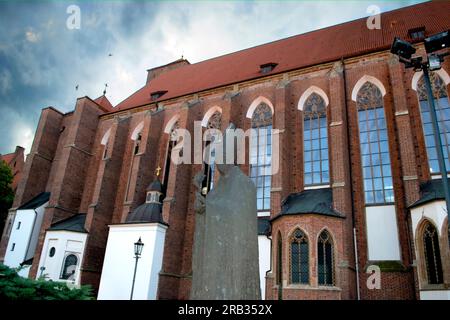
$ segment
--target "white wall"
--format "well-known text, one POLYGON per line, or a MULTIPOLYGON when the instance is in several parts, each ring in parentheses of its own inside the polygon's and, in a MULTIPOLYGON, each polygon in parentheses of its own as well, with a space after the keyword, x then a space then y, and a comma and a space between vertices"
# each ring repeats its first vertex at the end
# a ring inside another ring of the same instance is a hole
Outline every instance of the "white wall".
MULTIPOLYGON (((45 209, 48 203, 48 202, 35 209, 17 210, 13 224, 5 255, 4 264, 10 267, 16 268, 20 266, 21 263, 33 257, 34 256, 45 209), (20 225, 19 229, 16 228, 20 225), (14 244, 14 250, 12 250, 14 244)), ((19 276, 28 277, 29 267, 19 272, 19 276)))
POLYGON ((18 273, 21 277, 28 278, 30 269, 31 269, 31 265, 25 265, 18 273))
POLYGON ((39 237, 41 227, 44 215, 45 209, 46 205, 47 207, 48 202, 43 205, 35 209, 36 216, 32 232, 30 239, 28 250, 25 257, 25 260, 27 260, 33 257, 34 257, 39 237))
POLYGON ((48 280, 69 282, 79 286, 79 272, 82 261, 87 235, 86 233, 73 232, 69 231, 47 231, 46 234, 43 248, 41 253, 38 271, 36 277, 37 279, 42 275, 48 280), (60 279, 64 260, 68 254, 75 254, 78 258, 74 281, 60 279), (55 253, 53 257, 50 257, 49 252, 53 246, 55 249, 55 253), (42 271, 41 267, 45 267, 46 268, 42 271))
POLYGON ((271 269, 270 268, 270 263, 271 259, 270 255, 271 245, 271 241, 264 235, 258 235, 259 262, 260 285, 261 289, 261 298, 265 300, 265 290, 266 278, 265 280, 266 272, 271 269))
POLYGON ((392 260, 397 261, 401 260, 400 253, 400 249, 398 233, 396 213, 394 204, 387 206, 374 206, 366 207, 366 224, 367 232, 368 252, 369 260, 374 261, 392 260))
POLYGON ((138 262, 133 298, 135 300, 151 300, 156 299, 157 293, 159 274, 162 264, 166 226, 156 223, 141 223, 139 224, 131 224, 111 225, 109 232, 98 296, 98 300, 129 300, 130 298, 134 270, 135 266, 134 249, 134 243, 140 238, 144 244, 141 256, 138 262))
POLYGON ((25 260, 26 253, 29 245, 35 221, 36 214, 34 210, 30 209, 31 210, 17 210, 12 228, 5 255, 4 264, 10 267, 15 268, 19 267, 21 263, 25 260), (20 227, 18 230, 17 228, 20 223, 20 227))

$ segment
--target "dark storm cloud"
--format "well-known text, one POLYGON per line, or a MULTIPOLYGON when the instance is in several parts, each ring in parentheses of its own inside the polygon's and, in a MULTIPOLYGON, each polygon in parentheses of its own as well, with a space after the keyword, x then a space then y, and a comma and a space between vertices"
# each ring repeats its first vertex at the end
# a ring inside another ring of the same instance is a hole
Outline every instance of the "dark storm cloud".
POLYGON ((385 11, 411 4, 418 1, 391 2, 379 3, 371 1, 301 2, 236 1, 216 2, 197 1, 191 2, 123 1, 74 1, 10 2, 0 1, 0 153, 7 153, 14 150, 15 145, 23 145, 29 151, 42 107, 52 106, 64 112, 73 110, 77 97, 87 95, 94 98, 102 94, 104 84, 108 83, 108 97, 115 105, 144 84, 147 69, 177 59, 183 54, 191 63, 256 45, 367 15, 366 8, 371 4, 376 3, 385 11), (70 4, 77 4, 81 10, 81 30, 69 30, 66 26, 67 15, 66 10, 70 4))

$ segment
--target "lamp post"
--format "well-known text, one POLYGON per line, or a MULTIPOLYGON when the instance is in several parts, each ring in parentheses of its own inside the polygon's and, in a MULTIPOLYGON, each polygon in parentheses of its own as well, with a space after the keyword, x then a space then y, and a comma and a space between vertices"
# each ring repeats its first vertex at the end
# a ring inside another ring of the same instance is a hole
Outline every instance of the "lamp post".
POLYGON ((136 272, 137 271, 138 259, 140 258, 144 244, 141 240, 141 238, 139 238, 139 239, 135 244, 134 242, 134 246, 135 260, 136 258, 134 271, 133 278, 132 287, 131 291, 130 300, 133 300, 133 295, 135 282, 136 272))
POLYGON ((427 61, 423 61, 422 57, 411 57, 417 50, 409 43, 396 37, 391 48, 391 53, 396 54, 399 58, 400 62, 404 63, 406 68, 414 68, 414 71, 423 71, 424 80, 427 93, 427 98, 430 109, 431 120, 434 133, 440 172, 442 177, 442 181, 447 209, 448 221, 448 236, 450 244, 450 189, 444 157, 438 121, 435 106, 434 98, 431 84, 429 71, 439 70, 444 59, 449 53, 434 54, 434 52, 450 47, 450 42, 449 31, 445 31, 427 38, 424 41, 427 57, 427 61))

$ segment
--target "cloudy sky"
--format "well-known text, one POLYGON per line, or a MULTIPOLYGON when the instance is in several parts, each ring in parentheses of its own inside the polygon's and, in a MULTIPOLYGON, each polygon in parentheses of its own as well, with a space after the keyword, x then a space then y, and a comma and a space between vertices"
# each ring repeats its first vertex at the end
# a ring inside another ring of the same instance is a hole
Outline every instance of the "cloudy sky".
POLYGON ((374 4, 386 11, 413 4, 422 1, 246 1, 75 1, 0 1, 0 153, 11 153, 17 145, 22 145, 29 153, 41 108, 52 106, 64 112, 73 110, 77 97, 87 95, 94 99, 101 95, 105 84, 108 83, 107 96, 114 106, 145 84, 147 69, 170 62, 184 56, 192 63, 249 47, 369 15, 367 8, 374 4), (66 22, 70 15, 66 9, 73 3, 80 8, 80 29, 69 29, 66 22))

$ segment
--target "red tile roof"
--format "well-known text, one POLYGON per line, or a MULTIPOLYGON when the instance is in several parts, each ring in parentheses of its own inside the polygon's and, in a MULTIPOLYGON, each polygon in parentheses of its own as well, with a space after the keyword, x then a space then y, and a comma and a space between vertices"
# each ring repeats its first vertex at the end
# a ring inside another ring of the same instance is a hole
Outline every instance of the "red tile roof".
POLYGON ((16 154, 14 153, 9 153, 11 154, 0 155, 0 159, 4 160, 7 164, 10 164, 13 159, 15 158, 16 154))
POLYGON ((163 73, 116 106, 113 111, 119 111, 151 103, 150 92, 167 90, 168 92, 155 101, 161 101, 226 85, 323 63, 335 61, 345 58, 388 49, 391 45, 394 37, 398 36, 406 40, 413 41, 409 38, 408 30, 417 27, 426 26, 426 36, 450 29, 450 2, 445 1, 423 3, 383 13, 381 17, 381 29, 369 30, 366 25, 366 18, 356 20, 276 41, 218 57, 197 63, 188 65, 163 73), (279 63, 274 70, 263 75, 260 73, 259 66, 269 62, 279 63))
POLYGON ((112 110, 113 108, 112 104, 110 102, 105 95, 102 95, 94 100, 94 102, 95 102, 104 108, 108 111, 112 110))

